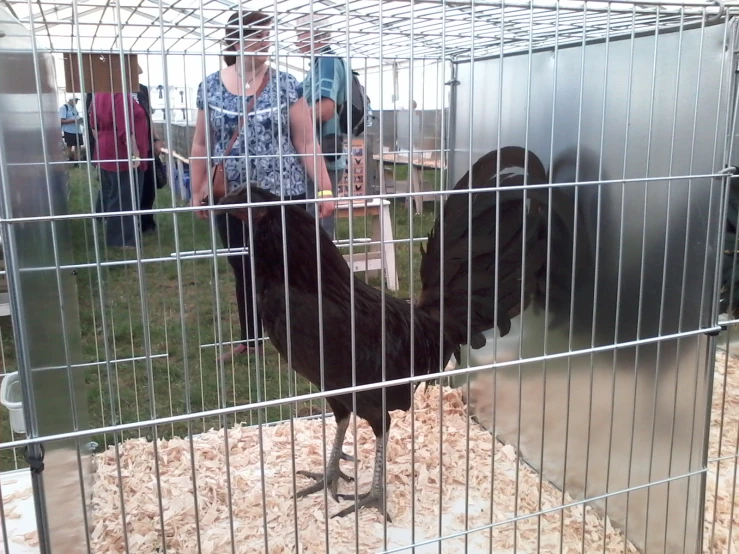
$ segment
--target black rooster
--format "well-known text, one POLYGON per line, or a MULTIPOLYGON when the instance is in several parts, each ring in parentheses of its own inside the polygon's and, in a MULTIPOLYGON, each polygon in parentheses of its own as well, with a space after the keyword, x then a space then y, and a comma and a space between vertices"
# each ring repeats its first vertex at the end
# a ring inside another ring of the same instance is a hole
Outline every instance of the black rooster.
POLYGON ((729 319, 734 319, 737 315, 737 308, 739 304, 739 268, 735 267, 735 254, 739 248, 739 178, 733 176, 729 181, 729 192, 725 223, 725 234, 723 250, 723 262, 721 280, 719 313, 726 313, 729 319))
MULTIPOLYGON (((478 348, 485 344, 483 332, 497 326, 502 336, 510 331, 510 320, 539 295, 546 266, 546 211, 549 193, 545 188, 526 191, 531 205, 526 210, 522 189, 451 194, 445 204, 443 224, 438 218, 428 238, 420 267, 421 293, 415 305, 389 295, 382 297, 380 291, 354 276, 341 254, 325 231, 319 230, 322 293, 319 298, 315 220, 304 208, 284 206, 287 253, 283 258, 283 225, 280 205, 260 206, 260 202, 274 202, 279 198, 256 187, 241 187, 223 198, 219 204, 243 204, 227 211, 245 222, 252 218, 256 294, 259 310, 271 341, 281 355, 290 358, 293 369, 324 391, 443 371, 452 354, 468 341, 468 318, 471 347, 478 348), (319 344, 319 302, 322 307, 324 347, 324 375, 321 379, 319 344), (356 363, 356 379, 352 374, 352 352, 356 363), (472 223, 468 214, 471 193, 472 223), (385 337, 381 334, 384 311, 385 337)), ((344 516, 361 507, 376 507, 390 521, 382 500, 386 441, 391 422, 388 411, 410 409, 417 382, 357 392, 354 410, 351 393, 326 398, 338 424, 326 474, 299 472, 318 481, 298 493, 298 498, 328 487, 333 498, 355 499, 355 504, 332 516, 344 516), (338 479, 352 480, 339 469, 339 460, 349 458, 341 449, 352 411, 369 423, 376 437, 376 457, 371 490, 358 496, 337 494, 338 479)), ((481 157, 472 168, 472 179, 466 174, 454 189, 489 187, 496 186, 497 156, 501 156, 501 168, 523 168, 528 153, 528 184, 547 183, 547 175, 538 157, 522 148, 507 147, 481 157)), ((524 175, 509 171, 504 184, 522 184, 524 175)))

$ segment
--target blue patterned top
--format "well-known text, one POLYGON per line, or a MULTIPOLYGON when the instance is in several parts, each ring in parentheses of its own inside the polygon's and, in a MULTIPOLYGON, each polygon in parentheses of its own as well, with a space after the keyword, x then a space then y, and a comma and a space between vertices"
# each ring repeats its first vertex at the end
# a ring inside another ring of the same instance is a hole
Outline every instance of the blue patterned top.
POLYGON ((270 68, 270 79, 260 94, 228 156, 224 158, 223 154, 250 98, 232 94, 226 88, 221 79, 220 71, 210 74, 199 86, 197 92, 197 109, 204 110, 203 86, 209 110, 209 127, 213 162, 217 163, 225 159, 225 175, 229 191, 249 181, 256 181, 260 187, 281 197, 281 187, 287 197, 306 193, 307 174, 290 139, 289 119, 288 115, 289 109, 299 98, 296 88, 298 83, 294 76, 284 71, 278 72, 270 68), (276 117, 278 104, 280 128, 276 117), (248 153, 244 151, 245 141, 248 146, 248 153), (248 174, 246 167, 247 158, 249 163, 248 174), (244 142, 244 132, 248 135, 244 142))

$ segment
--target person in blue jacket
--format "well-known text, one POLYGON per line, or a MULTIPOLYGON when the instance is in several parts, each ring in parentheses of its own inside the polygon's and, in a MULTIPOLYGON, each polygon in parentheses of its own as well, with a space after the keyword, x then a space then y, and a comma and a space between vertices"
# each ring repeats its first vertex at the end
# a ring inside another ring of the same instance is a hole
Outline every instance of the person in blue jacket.
MULTIPOLYGON (((337 112, 339 106, 346 102, 346 88, 347 70, 345 62, 334 53, 329 44, 329 32, 319 30, 319 19, 314 17, 313 40, 313 48, 314 64, 310 67, 304 80, 298 88, 298 94, 306 99, 315 120, 315 125, 335 198, 337 194, 337 186, 346 171, 347 159, 343 152, 344 143, 346 139, 340 128, 337 112)), ((311 41, 310 16, 305 16, 298 19, 298 50, 307 56, 311 56, 311 41)), ((320 225, 334 238, 335 219, 333 214, 322 219, 320 225)), ((309 183, 309 197, 315 198, 315 185, 309 183)), ((315 204, 311 203, 310 209, 314 214, 315 204)))

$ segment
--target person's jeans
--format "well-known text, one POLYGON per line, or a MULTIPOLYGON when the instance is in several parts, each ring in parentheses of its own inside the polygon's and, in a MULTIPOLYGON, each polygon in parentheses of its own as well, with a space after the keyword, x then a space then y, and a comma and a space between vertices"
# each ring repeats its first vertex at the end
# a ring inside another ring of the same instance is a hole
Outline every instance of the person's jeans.
MULTIPOLYGON (((234 275, 237 304, 239 319, 241 340, 260 343, 263 338, 260 318, 257 312, 257 329, 254 328, 254 315, 257 310, 252 298, 253 285, 249 255, 230 255, 227 259, 234 275)), ((249 228, 248 223, 241 220, 232 215, 221 212, 216 212, 216 224, 223 247, 229 249, 240 249, 249 246, 249 228)), ((306 195, 300 194, 285 199, 304 199, 306 195)), ((307 208, 304 204, 295 204, 300 207, 307 208)))
MULTIPOLYGON (((143 174, 142 183, 139 189, 141 192, 139 209, 144 210, 148 210, 152 209, 156 198, 156 179, 153 163, 143 174)), ((140 215, 140 224, 142 232, 152 231, 156 229, 156 224, 153 213, 140 215)), ((95 212, 99 213, 103 212, 102 203, 102 194, 97 195, 95 207, 95 212)), ((97 220, 102 221, 102 217, 97 220)))
MULTIPOLYGON (((134 183, 131 187, 131 175, 128 169, 119 172, 100 169, 100 180, 101 186, 97 203, 103 212, 131 211, 138 208, 140 201, 143 178, 143 172, 140 168, 133 170, 134 183)), ((105 239, 107 247, 135 246, 135 235, 138 224, 138 216, 123 216, 105 217, 105 239)))

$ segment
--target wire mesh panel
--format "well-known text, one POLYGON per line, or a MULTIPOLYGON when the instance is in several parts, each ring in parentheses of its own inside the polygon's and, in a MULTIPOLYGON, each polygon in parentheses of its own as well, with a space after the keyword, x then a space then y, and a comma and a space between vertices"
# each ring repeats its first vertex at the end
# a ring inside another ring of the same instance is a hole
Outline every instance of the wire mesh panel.
POLYGON ((713 344, 718 258, 732 112, 734 27, 726 6, 700 2, 345 2, 284 0, 230 6, 218 1, 3 1, 0 48, 21 48, 24 56, 2 81, 2 223, 15 307, 11 342, 16 349, 28 438, 7 432, 0 437, 0 470, 24 467, 23 448, 46 453, 35 479, 36 521, 28 525, 13 502, 22 498, 17 484, 2 479, 1 529, 6 552, 13 544, 65 552, 403 552, 657 552, 699 552, 700 544, 729 545, 731 516, 703 504, 713 344), (364 131, 344 141, 346 167, 331 164, 323 108, 336 109, 355 87, 351 72, 314 74, 320 56, 348 60, 364 89, 364 131), (254 183, 218 204, 212 165, 221 160, 229 185, 254 183), (333 103, 304 105, 311 78, 333 103), (94 447, 94 477, 87 478, 87 443, 94 447), (332 201, 333 220, 312 217, 332 201), (238 139, 241 113, 249 140, 238 139), (228 38, 228 20, 243 20, 228 38))
MULTIPOLYGON (((0 87, 0 102, 3 114, 0 118, 0 173, 2 217, 6 222, 14 218, 41 218, 21 225, 2 225, 3 253, 9 275, 9 293, 13 316, 12 333, 7 318, 2 324, 11 337, 15 355, 6 359, 2 401, 5 406, 12 404, 11 410, 3 414, 2 441, 8 443, 12 433, 24 432, 30 436, 52 435, 88 428, 87 394, 81 357, 79 305, 73 268, 72 239, 68 221, 53 219, 67 214, 68 176, 61 164, 53 60, 49 54, 35 55, 31 41, 5 39, 23 30, 19 24, 0 16, 0 70, 13 79, 3 78, 0 87)), ((25 472, 1 483, 3 500, 22 493, 22 488, 10 492, 12 481, 19 479, 33 485, 37 512, 44 514, 33 542, 61 550, 73 550, 89 543, 86 525, 92 485, 89 439, 79 438, 4 450, 0 462, 2 470, 31 467, 32 483, 25 472)), ((8 522, 22 512, 8 508, 3 515, 3 552, 9 552, 8 522)))
POLYGON ((543 161, 552 182, 584 184, 554 190, 551 205, 559 233, 552 241, 546 304, 524 311, 511 334, 469 355, 472 366, 499 360, 508 366, 473 383, 475 413, 506 442, 516 445, 526 461, 575 498, 593 498, 638 548, 648 551, 695 552, 700 538, 701 478, 695 474, 704 465, 705 400, 710 382, 707 366, 711 344, 703 334, 713 326, 715 256, 720 233, 721 181, 710 177, 724 162, 730 81, 726 71, 733 63, 732 29, 700 23, 694 27, 593 44, 528 55, 459 64, 456 79, 452 181, 467 171, 469 160, 502 145, 523 145, 543 161), (517 367, 513 361, 535 357, 537 361, 517 367), (638 487, 663 480, 673 481, 644 489, 638 487), (516 96, 497 92, 517 90, 516 96))

